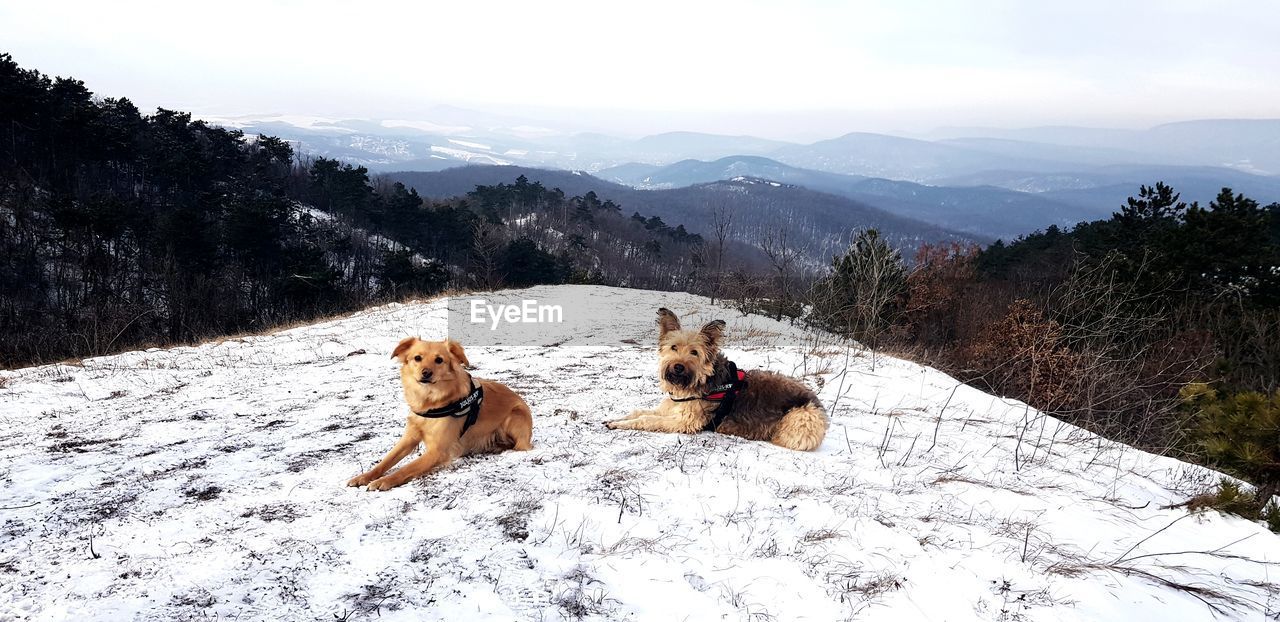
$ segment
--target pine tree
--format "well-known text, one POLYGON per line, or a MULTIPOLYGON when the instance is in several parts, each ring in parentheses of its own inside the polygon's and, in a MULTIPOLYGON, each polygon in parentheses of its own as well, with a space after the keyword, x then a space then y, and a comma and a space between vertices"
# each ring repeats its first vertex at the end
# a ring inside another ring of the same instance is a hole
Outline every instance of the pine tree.
POLYGON ((906 291, 907 273, 899 252, 888 245, 875 228, 860 231, 844 255, 834 259, 829 273, 815 288, 815 318, 827 328, 861 341, 872 347, 891 322, 901 303, 900 297, 906 291))
POLYGON ((1261 510, 1280 489, 1280 390, 1268 396, 1258 392, 1248 391, 1222 395, 1208 385, 1196 382, 1185 387, 1181 393, 1187 407, 1196 415, 1198 443, 1211 463, 1254 484, 1259 488, 1255 497, 1261 510))
POLYGON ((1177 253, 1185 280, 1192 284, 1203 284, 1218 291, 1229 290, 1238 292, 1247 297, 1280 290, 1280 275, 1275 268, 1280 265, 1280 248, 1272 242, 1270 232, 1272 214, 1253 200, 1224 188, 1206 210, 1195 204, 1186 211, 1185 224, 1175 242, 1177 248, 1170 250, 1177 253))
POLYGON ((424 262, 414 256, 414 252, 404 249, 384 251, 378 276, 381 289, 386 293, 394 295, 417 294, 432 294, 441 290, 447 283, 449 278, 448 271, 439 262, 431 261, 424 262))
POLYGON ((511 241, 503 251, 500 261, 500 268, 504 275, 507 284, 514 287, 526 287, 538 284, 557 284, 565 282, 569 276, 568 267, 555 256, 540 249, 532 239, 525 237, 511 241))
POLYGON ((1126 226, 1136 229, 1144 229, 1155 223, 1178 221, 1187 209, 1187 204, 1180 201, 1180 194, 1162 182, 1158 182, 1152 187, 1141 185, 1138 198, 1128 197, 1126 204, 1114 217, 1126 226))

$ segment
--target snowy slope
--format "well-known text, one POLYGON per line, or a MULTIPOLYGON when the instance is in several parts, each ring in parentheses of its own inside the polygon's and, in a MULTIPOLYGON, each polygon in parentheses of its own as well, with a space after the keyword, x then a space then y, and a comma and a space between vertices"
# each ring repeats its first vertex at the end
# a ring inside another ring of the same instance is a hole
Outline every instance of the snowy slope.
MULTIPOLYGON (((383 494, 343 487, 343 482, 377 460, 399 435, 406 414, 389 350, 404 335, 440 338, 446 329, 443 302, 391 305, 275 334, 0 373, 0 619, 481 620, 1158 620, 1263 619, 1280 609, 1268 566, 1280 560, 1280 540, 1260 526, 1237 518, 1164 509, 1216 480, 1212 472, 1107 442, 910 362, 853 352, 791 327, 717 307, 690 295, 585 287, 572 292, 599 309, 597 331, 617 335, 613 346, 471 347, 478 375, 504 381, 523 393, 535 411, 534 451, 464 459, 435 475, 383 494), (768 368, 800 376, 816 387, 834 414, 831 431, 818 453, 806 454, 719 435, 684 436, 607 431, 600 422, 656 401, 653 313, 658 305, 730 323, 726 351, 740 366, 768 368)), ((503 294, 538 299, 552 287, 503 294)))

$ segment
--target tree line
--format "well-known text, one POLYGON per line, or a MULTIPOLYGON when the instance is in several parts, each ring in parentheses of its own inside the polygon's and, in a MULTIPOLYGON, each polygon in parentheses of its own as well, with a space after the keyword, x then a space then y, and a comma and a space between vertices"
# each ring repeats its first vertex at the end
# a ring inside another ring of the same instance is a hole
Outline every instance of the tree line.
POLYGON ((963 245, 923 245, 909 263, 873 231, 864 231, 807 289, 808 321, 869 345, 897 352, 947 371, 962 381, 1019 400, 1106 437, 1155 452, 1218 467, 1261 486, 1254 496, 1228 484, 1208 504, 1250 506, 1249 516, 1266 518, 1280 529, 1280 511, 1269 501, 1280 488, 1280 245, 1280 204, 1264 205, 1225 188, 1209 205, 1183 203, 1174 189, 1161 183, 1144 187, 1109 219, 1081 223, 1067 231, 1054 226, 1007 243, 999 241, 984 249, 963 245))
POLYGON ((521 286, 539 283, 591 282, 671 289, 687 281, 701 269, 701 238, 646 218, 644 224, 622 216, 620 206, 593 196, 572 197, 521 178, 447 201, 427 202, 405 186, 371 178, 366 169, 331 160, 301 158, 286 141, 206 124, 186 113, 163 109, 145 116, 127 98, 99 98, 76 79, 51 77, 19 67, 8 54, 0 55, 0 352, 0 365, 14 366, 245 332, 367 306, 374 302, 459 288, 521 286))

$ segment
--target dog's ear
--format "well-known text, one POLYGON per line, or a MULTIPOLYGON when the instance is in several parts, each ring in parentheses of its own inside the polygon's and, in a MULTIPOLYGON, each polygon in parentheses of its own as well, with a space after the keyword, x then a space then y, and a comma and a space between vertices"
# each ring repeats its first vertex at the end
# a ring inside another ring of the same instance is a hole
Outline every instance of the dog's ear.
POLYGON ((418 340, 417 337, 408 337, 399 342, 391 354, 391 358, 400 358, 402 363, 405 362, 405 354, 408 350, 418 340))
POLYGON ((700 333, 709 347, 717 347, 727 323, 721 320, 713 320, 705 325, 700 329, 700 333))
POLYGON ((452 340, 447 340, 447 346, 448 350, 455 360, 461 363, 464 367, 468 368, 472 367, 461 344, 459 342, 452 340))
POLYGON ((664 307, 659 309, 657 313, 658 317, 657 321, 659 328, 659 338, 663 337, 667 333, 673 331, 679 331, 681 327, 678 317, 668 309, 664 307))

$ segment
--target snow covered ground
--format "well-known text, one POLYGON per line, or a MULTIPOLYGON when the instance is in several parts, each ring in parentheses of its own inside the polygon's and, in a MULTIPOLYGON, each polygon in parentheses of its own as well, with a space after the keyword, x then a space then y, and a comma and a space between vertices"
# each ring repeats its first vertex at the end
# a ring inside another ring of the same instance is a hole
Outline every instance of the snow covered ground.
MULTIPOLYGON (((1280 609, 1269 573, 1280 558, 1280 540, 1260 526, 1237 518, 1164 509, 1217 480, 1210 471, 1116 445, 907 361, 850 351, 816 334, 722 308, 690 295, 582 287, 570 293, 597 310, 594 330, 616 334, 613 345, 548 344, 542 347, 469 347, 479 376, 501 380, 523 393, 535 411, 534 451, 463 459, 448 469, 383 494, 345 487, 344 482, 380 458, 400 433, 406 413, 389 350, 405 335, 442 338, 446 325, 444 301, 386 306, 305 327, 197 346, 125 354, 0 374, 0 619, 477 620, 1152 620, 1268 619, 1280 609), (824 446, 811 455, 715 434, 689 436, 607 431, 600 422, 656 401, 653 311, 661 304, 701 320, 722 317, 730 324, 726 352, 740 365, 788 372, 818 387, 834 418, 824 446)), ((562 287, 501 293, 508 298, 566 295, 562 287)))

